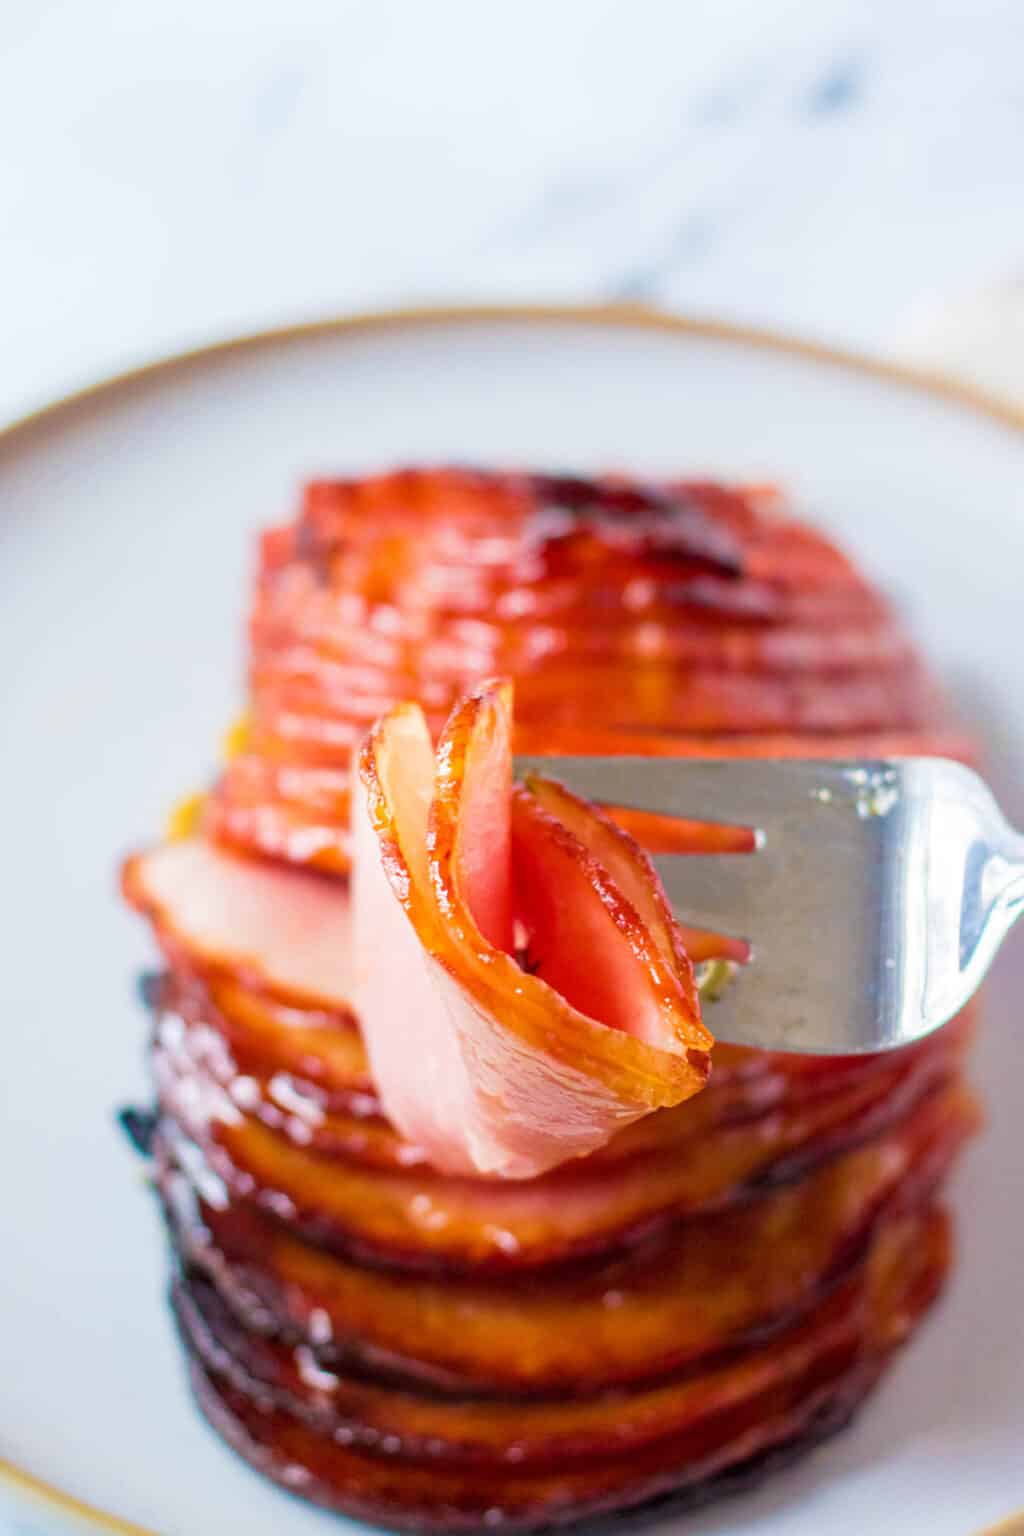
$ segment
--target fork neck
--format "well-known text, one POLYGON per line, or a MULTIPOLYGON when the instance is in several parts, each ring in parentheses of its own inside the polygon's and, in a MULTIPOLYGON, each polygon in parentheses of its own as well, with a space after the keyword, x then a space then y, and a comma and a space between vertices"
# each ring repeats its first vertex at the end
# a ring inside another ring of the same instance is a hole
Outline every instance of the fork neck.
POLYGON ((1000 840, 1000 847, 989 856, 984 871, 982 883, 984 900, 992 920, 999 925, 1004 934, 1024 912, 1024 837, 1008 828, 1005 837, 1000 840))
POLYGON ((998 904, 1011 923, 1024 913, 1024 838, 1016 837, 1016 856, 1012 858, 1002 858, 1004 883, 997 898, 998 904))
POLYGON ((976 989, 1011 927, 1024 912, 1024 840, 998 812, 987 828, 987 840, 979 838, 968 852, 959 922, 959 958, 953 990, 959 1007, 966 1003, 976 989))

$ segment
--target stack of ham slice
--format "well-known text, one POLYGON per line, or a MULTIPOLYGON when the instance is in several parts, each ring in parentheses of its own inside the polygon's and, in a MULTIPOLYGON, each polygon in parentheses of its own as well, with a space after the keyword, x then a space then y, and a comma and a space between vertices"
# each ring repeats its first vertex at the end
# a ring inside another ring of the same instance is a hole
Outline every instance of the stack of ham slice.
MULTIPOLYGON (((542 782, 508 793, 509 690, 477 685, 495 673, 515 678, 515 745, 523 750, 644 751, 685 755, 966 752, 887 606, 826 540, 792 521, 765 490, 443 470, 310 485, 296 523, 264 536, 251 628, 250 709, 195 835, 128 860, 125 893, 151 919, 165 963, 148 985, 159 1110, 153 1154, 176 1259, 172 1298, 199 1403, 217 1430, 254 1465, 304 1497, 378 1523, 413 1530, 534 1528, 733 1486, 844 1423, 940 1290, 951 1252, 941 1184, 978 1115, 961 1073, 972 1024, 965 1015, 924 1045, 886 1057, 816 1060, 713 1047, 714 1005, 700 1012, 691 961, 729 953, 674 927, 641 851, 605 816, 542 782)), ((690 846, 716 846, 710 834, 689 830, 690 846)))
POLYGON ((700 483, 653 487, 629 483, 459 471, 408 471, 361 481, 312 483, 295 522, 264 535, 250 629, 250 707, 241 745, 207 806, 209 830, 227 844, 340 874, 349 869, 350 758, 369 726, 397 700, 416 699, 436 735, 459 697, 486 676, 515 678, 518 749, 815 755, 862 749, 896 752, 916 745, 923 730, 934 747, 956 753, 930 685, 887 606, 844 557, 820 535, 784 516, 767 493, 749 494, 700 483))

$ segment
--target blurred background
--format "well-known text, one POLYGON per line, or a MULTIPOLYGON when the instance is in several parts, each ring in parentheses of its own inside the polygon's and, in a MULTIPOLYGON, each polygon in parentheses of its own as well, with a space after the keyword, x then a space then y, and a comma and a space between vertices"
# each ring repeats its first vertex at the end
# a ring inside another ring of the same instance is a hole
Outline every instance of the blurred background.
POLYGON ((0 5, 1 421, 10 420, 57 394, 138 361, 242 331, 366 307, 443 301, 540 299, 654 304, 738 320, 972 373, 1003 392, 1024 391, 1024 7, 1018 0, 518 0, 514 6, 446 0, 4 0, 0 5))

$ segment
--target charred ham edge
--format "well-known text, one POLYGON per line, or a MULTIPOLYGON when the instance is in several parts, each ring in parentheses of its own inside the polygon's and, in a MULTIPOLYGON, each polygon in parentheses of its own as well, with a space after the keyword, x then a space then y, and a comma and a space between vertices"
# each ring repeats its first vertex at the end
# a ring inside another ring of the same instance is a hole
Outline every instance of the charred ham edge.
POLYGON ((605 1144, 619 1129, 656 1108, 683 1102, 706 1082, 712 1037, 701 1023, 693 971, 653 868, 641 850, 603 816, 554 786, 511 787, 511 685, 487 683, 470 695, 451 715, 435 759, 426 720, 418 705, 399 705, 374 727, 361 750, 355 825, 354 913, 356 962, 353 997, 384 1108, 397 1127, 443 1172, 527 1178, 605 1144), (514 958, 514 904, 518 904, 537 969, 525 971, 514 958))
POLYGON ((714 519, 684 485, 673 488, 607 476, 595 479, 565 474, 530 475, 529 486, 538 501, 592 524, 607 542, 623 542, 640 547, 651 556, 663 555, 735 579, 743 576, 743 547, 724 523, 714 519))

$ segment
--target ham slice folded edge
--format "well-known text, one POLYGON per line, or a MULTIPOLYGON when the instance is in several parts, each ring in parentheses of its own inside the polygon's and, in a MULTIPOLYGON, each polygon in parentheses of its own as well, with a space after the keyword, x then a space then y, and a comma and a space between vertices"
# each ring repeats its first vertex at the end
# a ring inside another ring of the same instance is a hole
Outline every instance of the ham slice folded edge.
POLYGON ((435 757, 425 719, 417 706, 399 705, 374 727, 361 750, 355 816, 353 1003, 365 1038, 372 1072, 389 1118, 444 1172, 526 1178, 605 1144, 618 1130, 652 1110, 680 1102, 704 1086, 712 1037, 701 1023, 693 972, 652 865, 636 844, 599 811, 545 780, 513 789, 511 770, 511 688, 491 683, 475 691, 452 713, 435 757))

